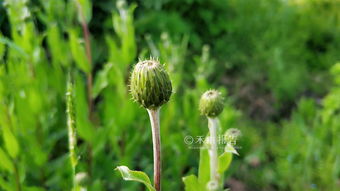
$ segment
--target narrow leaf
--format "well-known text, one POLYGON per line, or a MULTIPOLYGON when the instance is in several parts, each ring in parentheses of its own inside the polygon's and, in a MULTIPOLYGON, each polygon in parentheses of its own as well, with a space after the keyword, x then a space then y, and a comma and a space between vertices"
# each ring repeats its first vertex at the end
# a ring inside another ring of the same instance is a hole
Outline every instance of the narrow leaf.
POLYGON ((219 156, 218 161, 218 172, 220 173, 224 173, 229 167, 231 163, 232 159, 232 153, 228 152, 225 152, 219 156))
POLYGON ((72 55, 77 65, 83 72, 88 73, 90 72, 90 67, 87 58, 86 59, 85 49, 83 46, 79 41, 77 34, 75 30, 70 30, 69 32, 70 40, 70 42, 69 40, 72 55))
POLYGON ((236 149, 229 143, 228 143, 225 148, 225 152, 232 153, 238 155, 239 155, 236 149))
POLYGON ((12 173, 14 170, 14 166, 12 162, 5 152, 4 152, 2 148, 0 148, 0 168, 8 171, 12 173))
POLYGON ((204 188, 204 186, 200 185, 196 176, 194 175, 190 175, 185 177, 184 176, 183 181, 185 185, 185 191, 202 191, 202 188, 204 188))
POLYGON ((112 67, 112 65, 111 63, 107 63, 104 67, 104 69, 103 69, 99 72, 98 73, 95 79, 94 87, 93 88, 92 97, 95 99, 101 92, 104 89, 109 85, 109 79, 108 75, 112 67))
POLYGON ((199 167, 198 180, 201 185, 205 185, 209 182, 210 176, 210 160, 209 156, 208 149, 207 149, 203 147, 203 148, 200 149, 200 156, 199 167))
POLYGON ((4 126, 3 129, 3 135, 6 149, 9 154, 12 158, 16 158, 18 154, 19 150, 19 145, 16 138, 11 131, 8 126, 4 126))

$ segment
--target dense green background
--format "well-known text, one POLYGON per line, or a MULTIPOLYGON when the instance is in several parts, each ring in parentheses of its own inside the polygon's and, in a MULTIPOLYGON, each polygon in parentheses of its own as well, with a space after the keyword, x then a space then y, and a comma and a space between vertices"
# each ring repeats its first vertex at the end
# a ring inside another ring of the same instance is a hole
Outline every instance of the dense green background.
POLYGON ((217 88, 227 97, 225 110, 220 118, 222 129, 239 128, 244 133, 239 143, 240 156, 236 157, 226 177, 226 186, 236 190, 340 190, 340 65, 335 63, 340 60, 340 1, 336 0, 148 0, 121 2, 102 0, 0 0, 0 190, 12 191, 17 190, 70 190, 72 186, 71 170, 68 154, 68 146, 65 97, 67 73, 72 73, 75 88, 74 95, 79 161, 77 172, 88 172, 90 176, 89 190, 143 190, 142 185, 123 181, 114 168, 119 165, 128 165, 131 169, 144 170, 150 177, 152 173, 152 148, 150 128, 146 111, 133 102, 128 94, 128 77, 132 66, 140 59, 156 57, 167 67, 173 82, 174 92, 170 102, 161 109, 161 126, 163 157, 163 191, 183 190, 182 177, 197 172, 200 151, 188 148, 183 140, 185 136, 203 136, 208 132, 206 119, 198 114, 198 103, 200 95, 209 88, 217 88), (87 60, 81 18, 75 2, 79 3, 90 32, 92 64, 87 60), (93 85, 92 92, 86 91, 93 85), (93 109, 88 105, 93 101, 93 109))

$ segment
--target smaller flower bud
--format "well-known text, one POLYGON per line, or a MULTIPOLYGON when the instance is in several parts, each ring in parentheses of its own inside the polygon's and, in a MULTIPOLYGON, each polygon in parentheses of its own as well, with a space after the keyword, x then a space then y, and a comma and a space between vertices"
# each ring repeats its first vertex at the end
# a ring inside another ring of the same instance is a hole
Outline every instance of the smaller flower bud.
POLYGON ((240 130, 236 128, 230 128, 225 132, 225 136, 224 137, 226 142, 232 143, 237 141, 237 140, 242 134, 240 130))
POLYGON ((75 179, 76 184, 82 187, 86 187, 88 185, 89 179, 88 174, 85 172, 80 172, 76 174, 75 179))
POLYGON ((208 90, 210 91, 206 91, 201 97, 199 105, 199 109, 202 115, 206 115, 208 117, 216 117, 223 111, 224 107, 224 100, 219 91, 215 90, 208 90))
POLYGON ((131 76, 130 83, 130 89, 132 97, 136 101, 144 107, 148 109, 157 109, 162 105, 168 102, 172 93, 172 85, 168 74, 165 70, 163 66, 158 61, 154 60, 148 60, 142 61, 137 63, 134 68, 131 76))

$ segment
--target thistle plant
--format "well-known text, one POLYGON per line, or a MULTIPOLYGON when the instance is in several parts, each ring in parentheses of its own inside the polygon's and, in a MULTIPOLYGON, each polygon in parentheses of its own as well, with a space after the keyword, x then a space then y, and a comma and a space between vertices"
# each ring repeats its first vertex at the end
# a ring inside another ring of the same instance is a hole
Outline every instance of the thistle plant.
MULTIPOLYGON (((168 74, 165 70, 162 64, 160 64, 157 60, 151 59, 149 60, 141 61, 136 64, 132 72, 130 80, 130 89, 133 100, 138 103, 148 111, 149 116, 151 124, 152 135, 153 145, 154 169, 154 189, 157 191, 161 191, 161 149, 160 128, 160 124, 159 115, 161 106, 169 101, 170 97, 172 93, 172 85, 168 74)), ((124 178, 124 169, 126 173, 128 169, 125 167, 117 167, 121 172, 124 178)), ((147 187, 151 190, 153 190, 149 188, 148 184, 147 187)), ((146 180, 147 183, 150 181, 146 180)))
POLYGON ((224 99, 219 91, 214 90, 207 91, 201 96, 199 106, 199 110, 202 115, 206 116, 208 120, 209 136, 207 136, 204 143, 204 147, 200 148, 200 154, 199 171, 198 178, 194 175, 187 176, 183 178, 185 185, 185 191, 213 191, 222 190, 224 181, 223 180, 224 173, 229 167, 232 160, 232 154, 237 154, 237 152, 233 146, 235 143, 237 138, 240 134, 240 131, 234 128, 228 129, 224 135, 223 143, 226 143, 226 145, 223 153, 219 154, 218 149, 218 145, 222 141, 218 139, 219 122, 218 117, 222 112, 224 108, 224 99))
POLYGON ((217 139, 218 121, 217 117, 223 110, 224 105, 223 98, 221 95, 221 93, 215 90, 209 90, 203 94, 200 100, 199 111, 200 109, 201 114, 206 116, 208 119, 209 123, 209 127, 210 139, 209 138, 210 144, 209 150, 210 162, 210 181, 208 185, 208 189, 213 191, 218 189, 219 175, 217 171, 218 167, 218 154, 217 139))

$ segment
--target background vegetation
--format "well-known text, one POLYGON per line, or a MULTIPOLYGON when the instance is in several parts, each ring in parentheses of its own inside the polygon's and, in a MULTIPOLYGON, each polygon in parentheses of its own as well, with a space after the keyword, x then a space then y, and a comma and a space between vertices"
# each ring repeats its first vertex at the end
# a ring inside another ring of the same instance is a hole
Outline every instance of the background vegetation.
POLYGON ((70 190, 72 186, 72 172, 69 158, 66 119, 66 89, 67 73, 73 75, 75 115, 78 140, 78 161, 77 172, 87 172, 90 178, 88 184, 89 190, 143 190, 142 185, 123 181, 113 167, 123 165, 152 174, 152 148, 150 128, 145 110, 131 101, 127 85, 130 69, 140 58, 158 57, 170 72, 175 92, 170 102, 163 107, 161 115, 161 126, 163 157, 163 187, 165 191, 183 190, 182 176, 197 174, 199 150, 189 149, 183 140, 185 136, 204 136, 208 131, 204 117, 199 116, 198 103, 200 95, 209 88, 217 88, 228 96, 226 109, 220 118, 222 129, 239 128, 244 133, 239 143, 240 156, 235 158, 226 177, 226 186, 234 190, 340 190, 340 64, 335 63, 340 60, 340 2, 336 0, 146 0, 133 1, 97 0, 0 0, 0 190, 28 190, 32 191, 49 190, 70 190), (89 28, 89 40, 85 35, 89 28))

